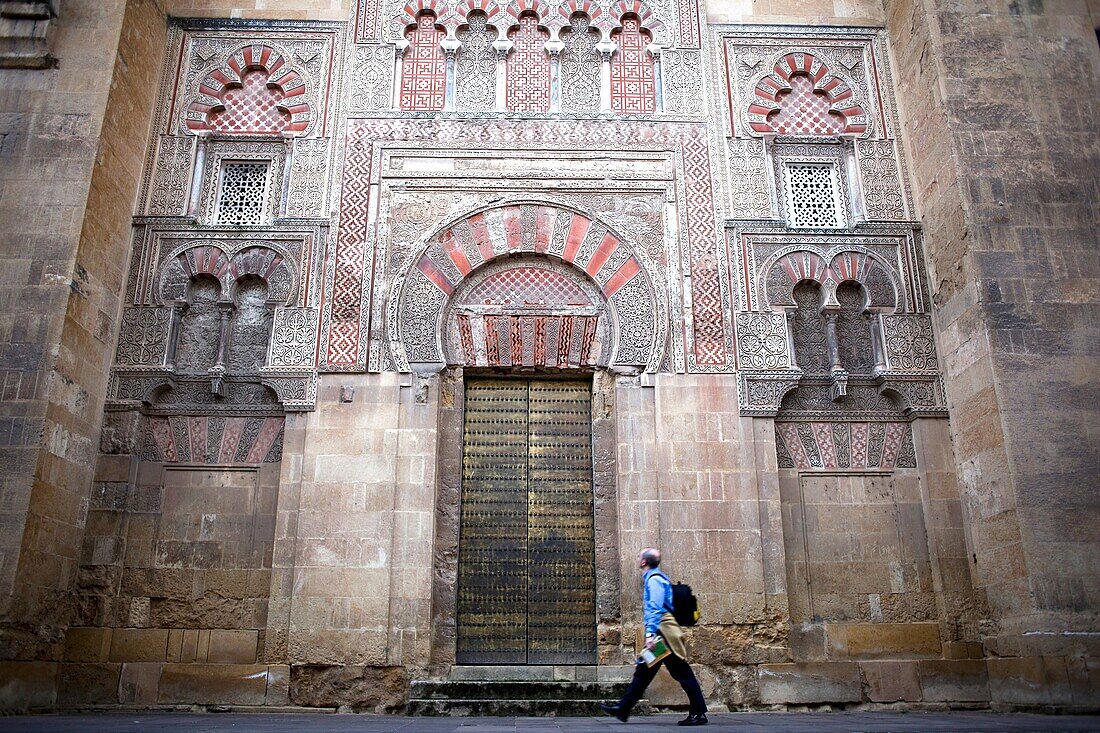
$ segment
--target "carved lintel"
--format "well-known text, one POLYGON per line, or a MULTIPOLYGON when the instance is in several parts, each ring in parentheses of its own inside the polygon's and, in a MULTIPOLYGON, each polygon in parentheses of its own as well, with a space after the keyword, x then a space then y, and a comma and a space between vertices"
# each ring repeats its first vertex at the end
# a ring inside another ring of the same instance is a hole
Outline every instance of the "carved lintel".
POLYGON ((745 416, 775 417, 778 412, 784 396, 797 386, 803 374, 800 369, 763 372, 738 372, 739 388, 740 415, 745 416))
POLYGON ((890 393, 900 398, 904 404, 904 412, 907 417, 949 417, 946 402, 946 394, 942 376, 922 374, 906 374, 894 372, 888 372, 879 376, 875 381, 878 391, 882 394, 890 393))
POLYGON ((274 391, 284 410, 289 412, 312 411, 316 407, 318 374, 311 369, 307 370, 292 370, 261 368, 261 383, 274 391))

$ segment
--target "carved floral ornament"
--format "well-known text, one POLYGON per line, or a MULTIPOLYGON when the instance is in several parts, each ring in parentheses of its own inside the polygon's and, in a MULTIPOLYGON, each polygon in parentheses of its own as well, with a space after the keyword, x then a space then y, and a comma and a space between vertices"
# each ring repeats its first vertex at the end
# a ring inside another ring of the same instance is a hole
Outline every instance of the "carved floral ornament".
POLYGON ((449 363, 471 366, 616 367, 630 371, 656 371, 663 357, 668 308, 654 287, 654 270, 643 255, 605 224, 576 211, 540 203, 494 207, 465 216, 434 235, 404 269, 405 277, 397 279, 389 299, 390 320, 389 347, 399 371, 434 371, 449 363))
POLYGON ((534 14, 540 24, 548 30, 553 43, 557 42, 562 31, 570 29, 571 19, 578 14, 584 14, 591 22, 591 28, 599 31, 604 42, 610 41, 613 33, 622 31, 624 17, 636 19, 642 28, 648 31, 657 47, 666 47, 671 44, 665 24, 643 0, 617 0, 606 9, 593 0, 567 0, 560 2, 545 0, 512 0, 508 3, 494 0, 459 0, 453 3, 442 0, 410 0, 390 22, 391 41, 403 46, 405 33, 417 25, 419 16, 425 13, 431 14, 440 30, 444 31, 447 39, 455 40, 458 29, 469 22, 470 13, 484 13, 490 25, 496 28, 499 35, 498 43, 504 44, 503 50, 507 50, 508 32, 517 26, 521 15, 534 14))
POLYGON ((852 136, 862 138, 871 135, 872 119, 867 102, 859 98, 858 87, 843 71, 833 68, 822 58, 811 53, 795 51, 782 54, 769 66, 749 79, 751 91, 742 110, 742 123, 752 136, 779 135, 802 137, 821 137, 852 136))

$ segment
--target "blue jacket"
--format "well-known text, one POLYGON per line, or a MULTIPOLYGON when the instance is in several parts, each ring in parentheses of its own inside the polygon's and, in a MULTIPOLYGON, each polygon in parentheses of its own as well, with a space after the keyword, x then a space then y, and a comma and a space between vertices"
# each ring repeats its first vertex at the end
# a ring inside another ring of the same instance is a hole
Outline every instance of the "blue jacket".
POLYGON ((673 609, 672 588, 671 582, 667 575, 659 569, 650 569, 643 575, 643 606, 646 634, 657 634, 659 630, 660 619, 666 612, 671 613, 673 609))

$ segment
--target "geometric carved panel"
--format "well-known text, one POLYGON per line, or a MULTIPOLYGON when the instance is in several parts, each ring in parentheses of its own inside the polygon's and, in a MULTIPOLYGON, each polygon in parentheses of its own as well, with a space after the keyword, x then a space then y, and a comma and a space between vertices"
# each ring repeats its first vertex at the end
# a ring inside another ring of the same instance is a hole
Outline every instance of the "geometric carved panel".
POLYGON ((776 422, 775 427, 779 468, 795 468, 799 470, 892 470, 896 468, 916 468, 916 463, 911 424, 906 422, 776 422))

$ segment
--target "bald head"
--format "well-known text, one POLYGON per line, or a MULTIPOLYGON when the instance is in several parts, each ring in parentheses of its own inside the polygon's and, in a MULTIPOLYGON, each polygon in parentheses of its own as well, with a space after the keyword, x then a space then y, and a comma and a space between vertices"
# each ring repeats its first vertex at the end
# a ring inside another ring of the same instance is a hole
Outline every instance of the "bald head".
POLYGON ((661 561, 661 554, 659 550, 655 548, 650 547, 642 550, 639 556, 639 565, 643 567, 652 568, 658 568, 661 561))

